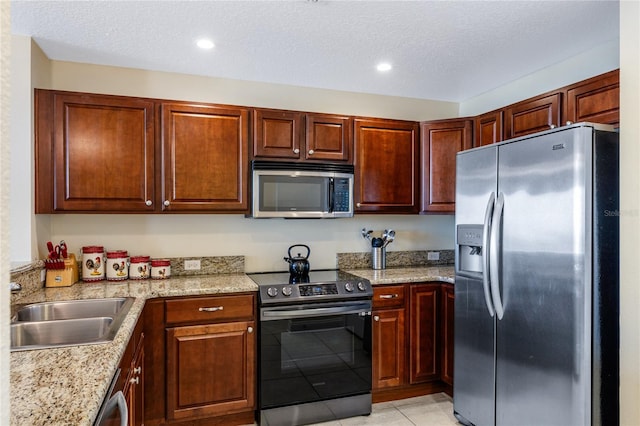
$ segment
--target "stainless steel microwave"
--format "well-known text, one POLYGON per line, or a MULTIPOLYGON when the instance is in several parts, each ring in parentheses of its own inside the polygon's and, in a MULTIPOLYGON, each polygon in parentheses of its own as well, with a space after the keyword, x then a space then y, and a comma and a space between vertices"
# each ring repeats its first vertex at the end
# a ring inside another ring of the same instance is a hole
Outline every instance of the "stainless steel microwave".
POLYGON ((252 216, 256 218, 336 218, 353 216, 353 193, 354 169, 352 165, 253 161, 252 166, 252 216))

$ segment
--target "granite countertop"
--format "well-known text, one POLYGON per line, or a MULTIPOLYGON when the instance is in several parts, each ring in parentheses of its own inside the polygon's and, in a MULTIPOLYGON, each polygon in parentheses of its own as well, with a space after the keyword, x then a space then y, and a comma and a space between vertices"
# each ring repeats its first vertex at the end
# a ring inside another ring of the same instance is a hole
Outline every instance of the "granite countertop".
MULTIPOLYGON (((49 301, 115 297, 135 297, 136 299, 113 341, 101 344, 12 352, 10 356, 10 397, 12 425, 37 425, 54 424, 93 425, 103 399, 146 301, 152 298, 197 295, 211 295, 229 293, 258 291, 258 287, 246 274, 223 274, 219 275, 176 277, 164 280, 132 280, 119 282, 77 283, 70 287, 44 288, 20 300, 19 304, 49 301)), ((373 285, 412 282, 441 281, 453 283, 454 271, 452 266, 393 268, 383 270, 361 269, 347 271, 370 280, 373 285)))
POLYGON ((419 282, 440 281, 454 284, 455 271, 453 266, 438 266, 436 267, 420 267, 390 268, 381 270, 363 269, 347 270, 346 272, 368 279, 374 285, 419 282))
POLYGON ((12 352, 10 356, 10 387, 11 425, 92 425, 95 419, 146 300, 151 298, 258 291, 257 285, 244 274, 181 277, 162 280, 152 280, 88 283, 79 282, 69 287, 51 288, 42 289, 19 301, 20 304, 48 301, 111 297, 135 297, 136 299, 113 341, 101 344, 12 352))

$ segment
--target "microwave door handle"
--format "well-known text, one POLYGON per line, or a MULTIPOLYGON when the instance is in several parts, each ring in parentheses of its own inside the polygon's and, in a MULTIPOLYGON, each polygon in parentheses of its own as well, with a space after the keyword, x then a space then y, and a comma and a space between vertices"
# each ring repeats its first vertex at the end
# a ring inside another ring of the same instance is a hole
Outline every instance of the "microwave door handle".
POLYGON ((328 188, 329 192, 329 198, 328 196, 329 202, 329 213, 333 213, 334 211, 334 202, 335 204, 334 195, 334 191, 335 185, 334 178, 329 178, 329 184, 328 188))

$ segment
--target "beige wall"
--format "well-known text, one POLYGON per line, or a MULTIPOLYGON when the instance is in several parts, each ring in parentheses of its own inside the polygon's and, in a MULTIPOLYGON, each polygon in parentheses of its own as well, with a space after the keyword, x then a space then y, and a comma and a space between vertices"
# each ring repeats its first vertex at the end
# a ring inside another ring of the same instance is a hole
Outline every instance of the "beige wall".
POLYGON ((640 261, 638 246, 640 238, 640 60, 640 1, 620 1, 621 50, 620 60, 621 146, 621 279, 620 284, 621 302, 620 383, 621 405, 621 425, 638 425, 640 421, 640 283, 638 277, 638 265, 640 261))

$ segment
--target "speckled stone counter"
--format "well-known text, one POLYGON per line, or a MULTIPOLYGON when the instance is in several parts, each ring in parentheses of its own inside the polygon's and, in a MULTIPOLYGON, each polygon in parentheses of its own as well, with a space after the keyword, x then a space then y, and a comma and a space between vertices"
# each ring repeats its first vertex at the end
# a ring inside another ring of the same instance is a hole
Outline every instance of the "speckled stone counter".
POLYGON ((12 352, 10 356, 10 385, 11 425, 37 426, 42 425, 92 425, 136 323, 142 311, 146 299, 164 297, 258 291, 257 285, 244 274, 183 277, 159 280, 88 283, 79 282, 70 287, 41 289, 20 300, 20 304, 47 301, 130 296, 136 299, 113 341, 108 343, 60 348, 12 352))
POLYGON ((401 283, 420 282, 439 281, 443 282, 454 283, 455 272, 453 266, 439 266, 435 267, 419 267, 397 268, 389 268, 381 270, 365 269, 346 270, 348 272, 369 280, 373 285, 401 283))

